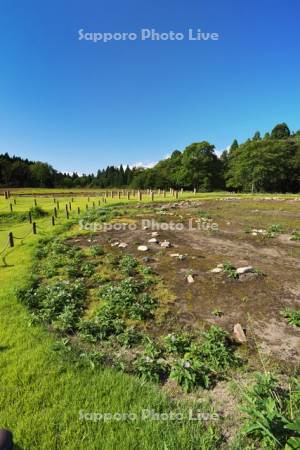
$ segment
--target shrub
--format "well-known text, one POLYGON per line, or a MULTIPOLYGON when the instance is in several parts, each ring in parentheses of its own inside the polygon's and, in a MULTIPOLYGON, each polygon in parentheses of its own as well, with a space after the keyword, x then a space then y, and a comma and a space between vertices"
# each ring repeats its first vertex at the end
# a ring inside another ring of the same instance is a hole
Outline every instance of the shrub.
POLYGON ((163 357, 161 350, 152 340, 148 339, 146 345, 145 351, 136 358, 134 365, 140 377, 145 381, 151 381, 158 382, 163 379, 167 376, 169 370, 168 365, 166 361, 163 357))
POLYGON ((34 219, 45 217, 49 215, 49 213, 39 206, 33 206, 35 207, 31 207, 30 210, 29 210, 33 218, 36 218, 34 219))
POLYGON ((167 353, 177 353, 181 355, 182 355, 187 352, 191 344, 191 336, 187 333, 182 333, 174 334, 176 333, 171 333, 164 337, 164 343, 165 343, 164 347, 167 353))

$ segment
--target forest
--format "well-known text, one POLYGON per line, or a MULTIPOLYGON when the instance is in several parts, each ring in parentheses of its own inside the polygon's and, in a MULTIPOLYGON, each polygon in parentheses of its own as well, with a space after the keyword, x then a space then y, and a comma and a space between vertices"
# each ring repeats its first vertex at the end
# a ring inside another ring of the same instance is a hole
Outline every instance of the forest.
POLYGON ((153 188, 196 189, 201 192, 224 190, 236 192, 300 192, 300 130, 295 133, 291 132, 287 124, 282 123, 275 126, 272 131, 263 136, 258 132, 244 143, 240 143, 235 139, 229 149, 222 152, 220 156, 216 153, 214 145, 206 141, 197 142, 187 146, 183 151, 174 150, 171 156, 158 162, 153 168, 146 168, 123 166, 109 166, 92 174, 63 173, 56 170, 50 165, 44 162, 32 161, 15 156, 11 156, 7 153, 0 155, 0 187, 41 187, 76 188, 93 187, 97 188, 122 187, 129 187, 139 189, 153 188))

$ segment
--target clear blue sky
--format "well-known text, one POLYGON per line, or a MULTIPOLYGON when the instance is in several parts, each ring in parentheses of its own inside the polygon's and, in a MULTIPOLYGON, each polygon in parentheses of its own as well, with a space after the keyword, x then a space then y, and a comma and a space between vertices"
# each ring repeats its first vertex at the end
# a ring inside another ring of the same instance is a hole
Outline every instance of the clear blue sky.
POLYGON ((300 60, 299 56, 300 30, 300 5, 299 0, 185 0, 1 0, 0 79, 0 152, 7 152, 36 160, 47 161, 60 170, 85 172, 94 171, 109 164, 145 162, 150 163, 161 159, 175 149, 182 149, 193 141, 210 140, 221 151, 236 138, 241 141, 253 135, 256 130, 267 131, 279 122, 286 121, 293 130, 300 128, 300 60), (204 31, 220 33, 220 40, 213 42, 174 41, 170 42, 137 41, 113 42, 105 44, 77 40, 80 28, 95 32, 138 32, 142 28, 155 28, 161 32, 176 31, 186 33, 188 28, 200 28, 204 31))

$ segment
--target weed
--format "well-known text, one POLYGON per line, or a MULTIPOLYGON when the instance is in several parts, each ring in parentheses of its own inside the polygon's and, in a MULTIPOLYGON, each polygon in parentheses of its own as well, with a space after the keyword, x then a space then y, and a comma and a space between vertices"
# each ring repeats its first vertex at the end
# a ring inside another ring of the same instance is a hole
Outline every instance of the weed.
POLYGON ((300 327, 300 310, 296 310, 288 309, 288 308, 283 311, 281 311, 281 315, 286 318, 289 324, 292 325, 299 327, 300 327))
POLYGON ((236 270, 236 266, 235 268, 230 262, 225 262, 223 265, 223 270, 226 274, 228 278, 233 279, 238 279, 239 277, 239 276, 236 270))

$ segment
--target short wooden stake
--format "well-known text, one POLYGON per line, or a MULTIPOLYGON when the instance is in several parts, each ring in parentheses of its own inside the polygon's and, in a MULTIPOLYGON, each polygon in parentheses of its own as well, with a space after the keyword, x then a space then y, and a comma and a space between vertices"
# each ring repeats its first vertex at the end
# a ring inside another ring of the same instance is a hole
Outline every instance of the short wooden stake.
POLYGON ((14 241, 13 234, 11 231, 9 234, 9 245, 10 247, 14 247, 14 241))

